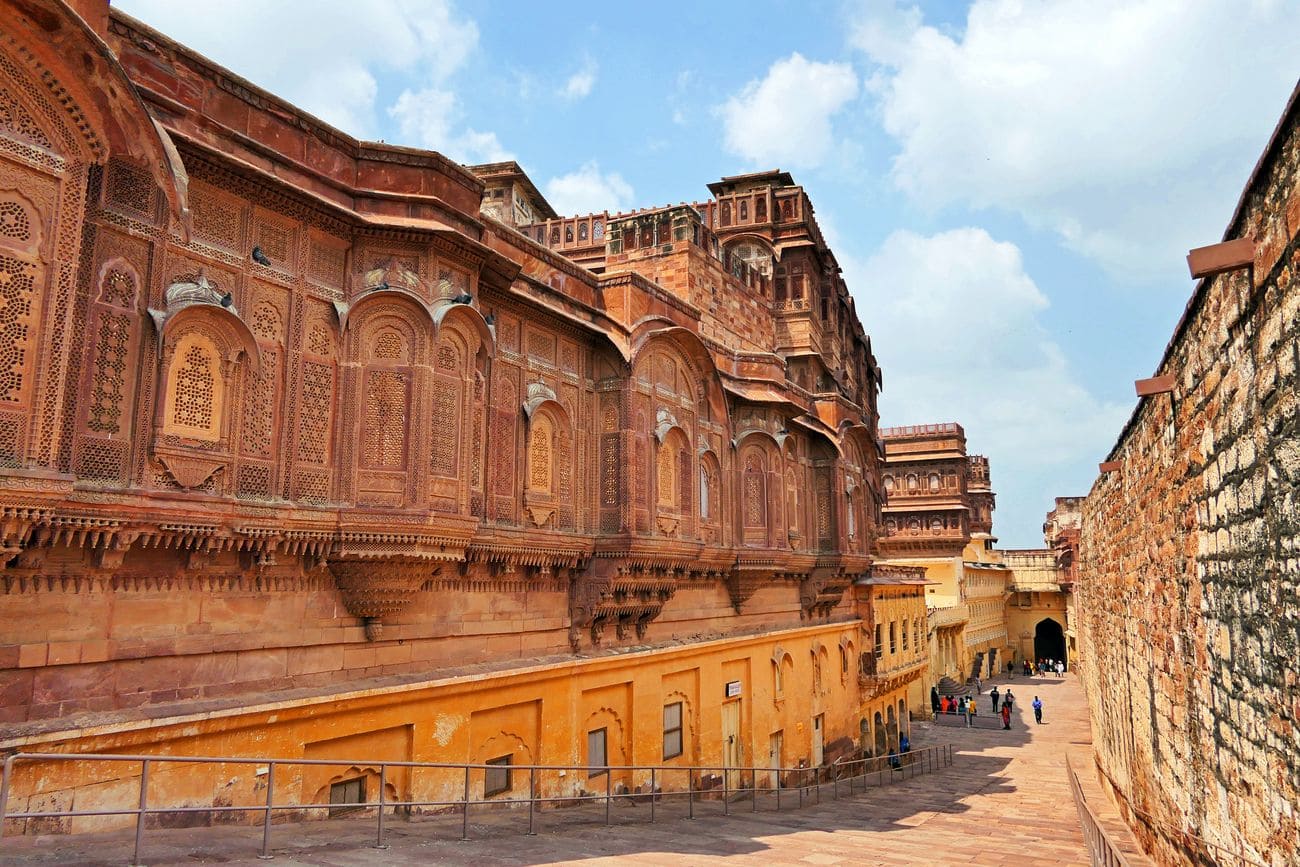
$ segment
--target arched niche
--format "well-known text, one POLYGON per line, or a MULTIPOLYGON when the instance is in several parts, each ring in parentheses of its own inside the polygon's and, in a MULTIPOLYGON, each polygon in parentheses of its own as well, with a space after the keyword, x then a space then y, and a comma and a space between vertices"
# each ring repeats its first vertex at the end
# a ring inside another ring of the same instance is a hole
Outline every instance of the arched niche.
POLYGON ((779 446, 769 434, 761 431, 751 431, 742 436, 736 446, 736 464, 740 535, 741 543, 748 547, 776 547, 779 535, 777 531, 781 517, 780 499, 781 481, 779 446))
POLYGON ((525 512, 533 526, 557 529, 573 529, 575 520, 573 478, 575 440, 572 421, 567 410, 556 398, 555 392, 545 382, 535 381, 528 384, 523 407, 525 422, 524 488, 523 495, 525 512))
POLYGON ((233 423, 243 398, 242 387, 245 370, 255 374, 260 368, 260 353, 255 337, 233 309, 204 299, 210 296, 220 297, 217 290, 201 279, 199 283, 178 282, 167 291, 168 309, 163 311, 150 310, 161 343, 153 452, 179 487, 189 489, 200 487, 230 463, 233 423))
POLYGON ((432 318, 421 301, 400 290, 378 290, 361 297, 349 312, 344 333, 343 394, 351 396, 352 405, 344 410, 343 417, 351 423, 340 458, 346 471, 354 476, 352 495, 360 505, 399 507, 421 497, 417 481, 428 473, 417 449, 430 425, 427 395, 430 387, 431 362, 437 351, 432 318))

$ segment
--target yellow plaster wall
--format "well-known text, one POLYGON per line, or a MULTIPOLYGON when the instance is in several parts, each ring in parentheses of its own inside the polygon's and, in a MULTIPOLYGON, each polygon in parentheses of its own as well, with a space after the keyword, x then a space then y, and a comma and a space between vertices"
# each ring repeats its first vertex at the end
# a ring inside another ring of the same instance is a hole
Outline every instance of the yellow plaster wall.
MULTIPOLYGON (((357 760, 335 767, 278 766, 275 800, 292 804, 327 799, 329 783, 364 775, 370 799, 377 794, 380 761, 481 762, 509 754, 514 764, 587 764, 587 731, 606 728, 609 764, 719 767, 723 762, 723 704, 738 701, 740 765, 770 768, 772 733, 782 732, 782 767, 812 762, 813 718, 822 715, 825 762, 857 748, 863 704, 856 663, 863 639, 860 620, 519 669, 171 719, 85 730, 77 737, 41 736, 0 742, 0 747, 25 751, 357 760), (683 754, 666 761, 663 756, 663 708, 674 701, 683 703, 683 754), (784 687, 778 695, 772 668, 778 658, 785 667, 784 687), (740 696, 726 698, 726 683, 740 683, 740 696)), ((19 764, 10 808, 132 806, 137 795, 139 764, 76 763, 19 764)), ((193 805, 266 803, 266 767, 159 764, 151 771, 150 802, 193 805)), ((464 770, 387 770, 387 796, 452 802, 463 796, 464 770)), ((538 793, 561 797, 606 790, 606 778, 571 770, 538 774, 538 793)), ((609 781, 614 790, 649 786, 648 771, 615 771, 609 781)), ((89 831, 129 824, 120 817, 84 820, 63 830, 89 831)), ((662 789, 685 789, 686 770, 657 776, 662 789)), ((514 772, 511 790, 496 798, 520 797, 528 788, 527 773, 514 772)), ((471 797, 483 797, 483 771, 471 773, 471 797)))

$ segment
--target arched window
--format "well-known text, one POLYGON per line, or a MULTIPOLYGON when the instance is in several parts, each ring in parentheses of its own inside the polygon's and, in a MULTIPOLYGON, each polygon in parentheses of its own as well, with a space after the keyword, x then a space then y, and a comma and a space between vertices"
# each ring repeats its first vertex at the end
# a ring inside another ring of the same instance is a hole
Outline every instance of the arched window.
POLYGON ((761 222, 766 221, 767 217, 767 205, 765 196, 761 196, 755 200, 755 220, 761 222))
POLYGON ((206 441, 215 442, 221 439, 221 422, 225 399, 225 386, 220 369, 218 350, 210 339, 200 333, 190 333, 179 339, 173 351, 168 372, 164 428, 165 434, 206 441))
POLYGON ((731 204, 728 202, 723 202, 721 208, 721 225, 725 227, 731 225, 731 204))
POLYGON ((886 475, 883 479, 884 487, 886 491, 893 491, 895 484, 893 475, 886 475))
POLYGON ((578 236, 579 241, 584 241, 588 240, 588 224, 584 222, 579 225, 578 236))
POLYGON ((857 535, 857 527, 856 504, 852 493, 848 493, 846 497, 847 503, 847 533, 850 540, 856 539, 857 535))
POLYGON ((596 219, 598 220, 593 221, 593 228, 592 232, 593 240, 603 240, 604 236, 604 224, 602 220, 596 219))
POLYGON ((565 226, 565 243, 573 243, 574 237, 573 228, 571 224, 565 226))
POLYGON ((906 486, 908 491, 914 491, 918 489, 918 477, 914 474, 908 474, 906 478, 906 486))
POLYGON ((929 487, 931 491, 936 491, 940 490, 941 482, 939 474, 935 473, 931 473, 929 477, 929 487))
POLYGON ((739 218, 741 222, 747 222, 749 218, 748 200, 741 200, 739 203, 739 218))
POLYGON ((702 465, 700 468, 700 474, 699 489, 700 493, 699 510, 701 520, 707 521, 711 519, 712 515, 710 503, 711 489, 712 485, 708 468, 702 465))

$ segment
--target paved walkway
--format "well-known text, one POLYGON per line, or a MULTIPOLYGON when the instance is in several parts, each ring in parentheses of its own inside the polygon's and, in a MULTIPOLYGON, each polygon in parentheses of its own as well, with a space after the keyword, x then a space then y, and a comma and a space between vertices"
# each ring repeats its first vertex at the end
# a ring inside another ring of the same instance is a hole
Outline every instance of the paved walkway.
MULTIPOLYGON (((831 800, 826 789, 821 805, 790 811, 795 794, 784 797, 780 814, 767 805, 751 814, 749 802, 732 805, 732 816, 721 816, 719 802, 698 805, 695 820, 669 818, 674 809, 662 807, 657 824, 649 824, 646 805, 620 804, 607 828, 602 810, 556 818, 567 811, 542 812, 538 836, 525 836, 526 815, 486 816, 471 823, 471 842, 459 842, 459 818, 391 820, 385 851, 372 848, 374 820, 355 819, 273 826, 274 864, 343 866, 376 864, 581 865, 836 865, 993 864, 1086 865, 1087 857, 1065 770, 1065 752, 1073 745, 1090 743, 1085 701, 1073 674, 1063 678, 1017 678, 1010 682, 1018 701, 1012 730, 914 722, 914 742, 919 746, 951 742, 956 753, 950 769, 885 786, 831 800), (1045 724, 1035 725, 1029 704, 1036 693, 1045 701, 1045 724)), ((215 828, 146 831, 142 860, 149 865, 219 863, 256 864, 261 828, 215 828)), ((120 865, 130 862, 130 835, 0 839, 0 861, 10 865, 120 865)), ((988 692, 978 698, 984 724, 991 723, 988 692)))

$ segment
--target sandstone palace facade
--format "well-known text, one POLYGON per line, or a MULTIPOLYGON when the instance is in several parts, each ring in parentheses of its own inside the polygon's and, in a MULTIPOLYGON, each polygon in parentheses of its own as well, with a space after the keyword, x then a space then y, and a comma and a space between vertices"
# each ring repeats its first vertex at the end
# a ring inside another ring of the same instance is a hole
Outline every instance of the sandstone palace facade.
MULTIPOLYGON (((908 725, 907 687, 924 669, 924 583, 915 569, 871 570, 883 499, 876 399, 882 381, 869 342, 803 189, 781 171, 721 179, 694 205, 560 218, 515 163, 462 167, 435 153, 353 140, 98 1, 0 3, 0 749, 401 759, 408 760, 682 764, 821 765, 846 752, 886 749, 908 725), (876 620, 887 617, 912 639, 875 646, 876 620)), ((42 804, 112 803, 110 770, 90 767, 47 773, 42 804)), ((304 799, 336 780, 300 779, 304 799)), ((183 797, 203 804, 204 786, 186 779, 183 797)), ((13 789, 21 807, 31 777, 13 789)))

